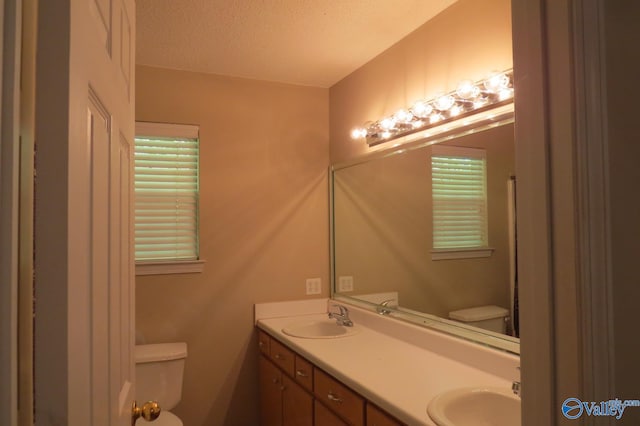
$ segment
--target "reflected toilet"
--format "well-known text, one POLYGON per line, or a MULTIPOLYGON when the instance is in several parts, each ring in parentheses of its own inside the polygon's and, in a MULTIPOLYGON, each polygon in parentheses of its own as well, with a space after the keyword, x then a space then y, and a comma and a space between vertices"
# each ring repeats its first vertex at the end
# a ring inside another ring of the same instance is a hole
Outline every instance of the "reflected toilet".
POLYGON ((506 330, 507 320, 509 313, 508 309, 493 305, 482 306, 469 308, 449 312, 449 318, 469 325, 498 333, 505 334, 506 330))

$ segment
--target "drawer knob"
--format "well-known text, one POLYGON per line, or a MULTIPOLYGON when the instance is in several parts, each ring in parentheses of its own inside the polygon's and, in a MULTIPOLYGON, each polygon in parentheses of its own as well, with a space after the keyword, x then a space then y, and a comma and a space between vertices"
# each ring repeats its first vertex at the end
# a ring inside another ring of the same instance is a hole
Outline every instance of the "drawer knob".
POLYGON ((297 376, 305 378, 308 377, 308 374, 302 370, 296 370, 296 374, 297 376))
POLYGON ((265 343, 261 341, 259 341, 259 346, 260 348, 264 347, 265 343))
POLYGON ((274 358, 278 360, 284 360, 284 356, 282 356, 282 355, 278 353, 279 354, 275 354, 274 358))
POLYGON ((343 401, 343 399, 335 395, 331 392, 329 392, 327 396, 327 397, 330 401, 335 402, 341 404, 343 401))

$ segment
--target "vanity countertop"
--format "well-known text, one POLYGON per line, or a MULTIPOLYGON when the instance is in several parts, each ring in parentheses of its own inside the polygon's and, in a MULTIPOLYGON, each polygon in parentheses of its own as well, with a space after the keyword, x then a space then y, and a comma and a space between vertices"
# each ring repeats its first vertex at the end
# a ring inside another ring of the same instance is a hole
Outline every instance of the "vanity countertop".
POLYGON ((400 420, 410 425, 434 425, 427 413, 428 402, 439 393, 460 387, 477 386, 495 386, 510 389, 513 380, 519 380, 516 367, 519 363, 519 357, 499 351, 389 318, 383 318, 371 312, 349 306, 350 313, 356 327, 360 328, 360 332, 347 337, 331 339, 313 339, 293 337, 283 333, 281 329, 302 321, 327 319, 326 313, 315 313, 263 318, 256 314, 257 326, 400 420))

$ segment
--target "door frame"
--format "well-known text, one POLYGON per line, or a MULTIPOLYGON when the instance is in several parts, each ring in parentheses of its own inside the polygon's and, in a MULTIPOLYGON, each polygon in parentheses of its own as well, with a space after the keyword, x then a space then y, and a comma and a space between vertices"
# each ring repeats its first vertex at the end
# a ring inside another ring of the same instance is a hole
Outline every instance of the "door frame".
POLYGON ((0 424, 17 425, 18 350, 18 245, 19 163, 20 139, 20 75, 22 7, 22 0, 0 0, 0 9, 3 13, 0 25, 0 46, 2 46, 2 58, 0 58, 0 126, 1 130, 0 153, 0 377, 0 424))
MULTIPOLYGON (((564 424, 567 420, 561 414, 562 401, 570 396, 589 401, 605 400, 615 397, 613 327, 610 233, 608 212, 607 163, 607 139, 606 88, 603 11, 602 0, 512 0, 516 123, 516 165, 518 176, 518 239, 521 322, 522 416, 524 426, 564 424)), ((611 418, 573 420, 571 424, 612 424, 611 418)))
MULTIPOLYGON (((548 86, 555 70, 549 66, 545 42, 550 26, 555 24, 568 32, 571 23, 549 23, 549 0, 512 0, 514 38, 514 65, 516 69, 516 88, 520 99, 528 99, 527 104, 516 101, 516 137, 520 140, 529 140, 530 144, 521 144, 517 157, 520 189, 519 194, 519 254, 521 262, 519 273, 522 286, 523 348, 523 410, 526 426, 529 413, 537 423, 555 424, 559 413, 556 398, 557 378, 555 367, 557 362, 555 332, 563 314, 554 310, 555 301, 553 271, 554 256, 551 224, 553 183, 550 179, 550 144, 556 143, 550 139, 550 114, 548 104, 548 86)), ((13 212, 0 218, 0 347, 0 423, 16 425, 16 363, 17 315, 15 311, 17 292, 17 246, 15 233, 17 220, 17 195, 14 190, 18 174, 15 128, 13 138, 4 138, 16 116, 6 122, 7 87, 19 87, 7 71, 16 68, 5 53, 1 58, 2 81, 2 142, 0 147, 1 210, 13 212)), ((593 327, 594 314, 609 318, 608 306, 598 304, 601 313, 589 314, 594 288, 585 287, 578 305, 584 312, 575 311, 569 319, 587 330, 593 327)), ((5 20, 0 23, 0 37, 7 32, 3 25, 12 25, 19 40, 20 0, 0 0, 0 6, 5 12, 5 20), (16 15, 6 13, 12 5, 16 15)), ((596 216, 606 200, 599 200, 595 206, 579 206, 581 213, 592 213, 596 223, 581 221, 580 236, 592 225, 607 238, 606 222, 596 216)), ((577 155, 584 160, 587 146, 579 142, 595 131, 582 122, 578 139, 577 155)), ((599 346, 582 342, 581 349, 576 348, 576 359, 582 359, 581 354, 609 359, 612 353, 593 353, 589 350, 599 346)), ((606 380, 613 392, 609 367, 605 365, 585 381, 606 380)), ((577 87, 579 80, 572 68, 570 84, 584 100, 586 87, 577 87)), ((575 10, 570 22, 577 28, 584 28, 586 17, 575 10)), ((584 181, 579 181, 575 195, 584 197, 592 194, 584 181)), ((597 0, 582 0, 577 7, 597 7, 601 3, 597 0)), ((588 176, 594 165, 581 162, 580 176, 588 176)), ((589 33, 573 33, 576 44, 586 41, 589 33)), ((591 254, 591 260, 608 261, 606 252, 591 254)), ((583 104, 578 104, 578 116, 589 117, 583 104)), ((579 368, 582 373, 587 373, 590 360, 585 360, 579 368)), ((587 265, 584 256, 575 266, 580 269, 587 265)), ((590 70, 582 63, 578 76, 590 70)), ((604 333, 593 338, 606 341, 608 335, 604 333)), ((606 282, 605 293, 611 290, 611 283, 606 282)), ((66 402, 66 392, 60 392, 60 398, 66 402)), ((8 40, 1 38, 4 50, 8 40)), ((571 124, 575 117, 566 117, 571 124)), ((580 250, 587 250, 589 246, 583 245, 580 250)), ((17 41, 13 48, 19 49, 17 41)))

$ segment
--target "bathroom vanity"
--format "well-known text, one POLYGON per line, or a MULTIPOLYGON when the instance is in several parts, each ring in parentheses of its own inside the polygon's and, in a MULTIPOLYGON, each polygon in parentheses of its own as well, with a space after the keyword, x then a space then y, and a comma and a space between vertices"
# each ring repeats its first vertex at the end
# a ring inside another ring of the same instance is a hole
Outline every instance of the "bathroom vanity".
POLYGON ((258 333, 258 344, 261 355, 259 359, 259 377, 261 400, 261 421, 263 425, 310 425, 399 426, 404 424, 383 411, 374 404, 327 373, 265 332, 261 330, 258 333))
POLYGON ((405 322, 385 317, 347 304, 354 331, 340 337, 326 336, 323 327, 316 328, 317 336, 297 337, 282 330, 300 330, 299 324, 323 324, 327 323, 327 303, 336 303, 326 299, 315 299, 310 301, 277 303, 256 305, 256 325, 258 329, 261 404, 263 424, 334 425, 436 425, 427 414, 427 407, 432 399, 443 392, 470 386, 499 388, 509 390, 513 381, 519 381, 519 356, 467 341, 405 322))

